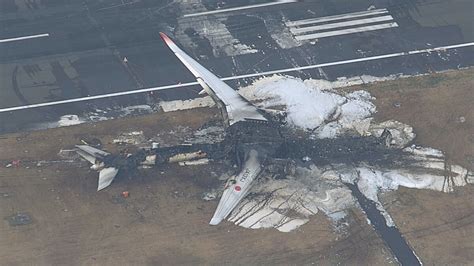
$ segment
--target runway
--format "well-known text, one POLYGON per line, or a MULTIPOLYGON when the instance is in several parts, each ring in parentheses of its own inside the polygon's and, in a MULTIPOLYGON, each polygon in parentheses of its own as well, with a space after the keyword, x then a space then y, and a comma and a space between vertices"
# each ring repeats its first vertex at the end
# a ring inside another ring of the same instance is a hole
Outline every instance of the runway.
MULTIPOLYGON (((404 56, 408 56, 418 54, 437 52, 474 46, 474 42, 460 44, 419 50, 404 52, 383 55, 368 57, 345 60, 341 61, 324 63, 320 64, 283 69, 250 74, 227 77, 222 78, 222 80, 227 81, 264 76, 286 73, 330 66, 349 64, 397 57, 404 56)), ((12 107, 0 109, 0 113, 50 106, 64 104, 81 102, 114 97, 128 95, 159 91, 193 86, 198 85, 198 82, 189 82, 156 87, 146 88, 129 91, 111 93, 63 100, 26 105, 12 107)))
POLYGON ((192 77, 174 57, 157 36, 159 31, 166 32, 193 57, 235 87, 247 84, 262 75, 286 74, 304 78, 335 80, 339 78, 366 75, 381 77, 397 74, 410 75, 468 67, 474 64, 472 5, 471 1, 459 0, 443 3, 436 1, 330 1, 288 1, 278 4, 262 1, 233 1, 224 5, 221 1, 178 1, 156 2, 106 0, 99 3, 95 1, 37 3, 21 5, 6 1, 1 11, 0 50, 1 77, 0 98, 0 132, 11 132, 29 129, 38 122, 56 121, 63 114, 79 114, 86 111, 142 104, 153 106, 159 100, 186 99, 196 97, 199 90, 192 77), (148 92, 168 87, 152 95, 148 92), (24 106, 34 106, 39 108, 25 110, 24 106), (48 106, 53 101, 63 104, 48 106))

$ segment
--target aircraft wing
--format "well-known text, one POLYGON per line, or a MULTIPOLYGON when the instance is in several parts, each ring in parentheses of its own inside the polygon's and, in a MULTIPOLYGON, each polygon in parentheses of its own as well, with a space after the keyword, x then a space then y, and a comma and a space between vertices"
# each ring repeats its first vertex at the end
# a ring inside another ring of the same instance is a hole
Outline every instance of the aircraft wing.
POLYGON ((231 213, 231 212, 238 204, 247 194, 251 187, 251 184, 255 179, 262 171, 262 167, 258 158, 258 154, 256 150, 251 150, 248 154, 246 161, 243 166, 242 170, 235 178, 231 178, 228 182, 222 196, 220 200, 217 208, 210 222, 211 225, 217 225, 231 213))
POLYGON ((188 55, 182 50, 166 35, 160 32, 160 36, 178 58, 192 73, 196 78, 198 82, 203 88, 217 103, 221 102, 226 112, 229 124, 230 125, 240 121, 255 120, 268 121, 259 111, 259 110, 245 99, 237 92, 200 64, 188 55))

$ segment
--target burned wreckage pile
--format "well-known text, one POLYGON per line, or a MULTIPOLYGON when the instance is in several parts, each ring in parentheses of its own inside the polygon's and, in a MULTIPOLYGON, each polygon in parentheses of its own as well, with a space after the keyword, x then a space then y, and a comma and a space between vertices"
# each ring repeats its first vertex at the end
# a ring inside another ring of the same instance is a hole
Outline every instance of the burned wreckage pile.
MULTIPOLYGON (((223 139, 216 142, 186 144, 168 147, 160 147, 155 143, 152 148, 141 149, 133 154, 120 154, 116 155, 85 145, 76 145, 77 152, 93 164, 92 169, 99 171, 99 179, 98 190, 102 190, 111 184, 117 174, 127 175, 135 171, 140 166, 158 166, 170 163, 180 163, 184 165, 198 164, 204 160, 227 160, 232 165, 236 165, 241 174, 233 176, 226 187, 234 186, 234 190, 246 194, 250 188, 250 183, 264 170, 278 178, 282 178, 295 171, 295 167, 300 164, 306 166, 312 163, 316 165, 326 165, 330 163, 350 164, 367 161, 382 165, 397 162, 402 163, 403 158, 400 149, 390 149, 391 137, 390 131, 384 130, 380 137, 370 136, 364 137, 350 134, 336 139, 327 138, 323 139, 313 138, 305 134, 295 133, 292 129, 271 121, 256 121, 248 120, 238 122, 226 128, 223 139), (243 187, 248 190, 240 191, 243 187)), ((228 212, 221 218, 224 219, 234 208, 230 208, 228 212)), ((239 202, 235 202, 234 207, 239 202)))
MULTIPOLYGON (((87 145, 76 145, 77 152, 84 157, 90 155, 94 156, 92 169, 99 170, 114 168, 123 173, 131 173, 141 166, 158 166, 171 163, 190 163, 204 159, 211 160, 226 160, 242 169, 243 164, 248 158, 252 152, 263 169, 268 167, 273 174, 283 174, 279 171, 285 168, 284 172, 290 171, 291 165, 295 166, 299 162, 308 165, 309 161, 317 165, 326 165, 330 163, 344 163, 349 164, 364 161, 370 161, 381 165, 402 162, 401 150, 397 149, 390 149, 391 135, 390 130, 384 130, 380 137, 348 135, 336 139, 328 138, 323 139, 313 138, 309 135, 296 134, 289 128, 281 127, 279 123, 262 121, 253 121, 249 120, 236 123, 226 129, 224 139, 218 142, 206 143, 196 143, 167 147, 159 147, 156 142, 151 148, 141 149, 133 154, 122 154, 114 155, 87 145)), ((99 190, 106 188, 99 185, 99 190)))
MULTIPOLYGON (((192 142, 192 144, 169 147, 157 147, 141 150, 137 154, 116 156, 86 145, 77 145, 78 153, 92 164, 99 172, 98 190, 108 187, 119 172, 132 171, 141 165, 158 166, 166 163, 195 164, 208 160, 227 160, 238 167, 238 172, 233 174, 225 184, 220 201, 210 224, 215 225, 226 219, 246 228, 276 228, 281 231, 290 231, 307 222, 309 216, 321 211, 335 221, 345 217, 345 209, 355 206, 355 198, 346 184, 355 185, 366 198, 374 202, 390 227, 395 224, 378 199, 378 192, 396 189, 400 186, 450 192, 454 187, 474 182, 472 175, 465 169, 456 165, 448 165, 441 151, 412 145, 415 135, 411 127, 396 121, 387 121, 380 123, 372 123, 375 106, 371 102, 372 98, 367 91, 355 91, 343 95, 330 89, 321 89, 319 80, 302 80, 286 76, 276 76, 264 78, 237 92, 185 53, 165 35, 161 34, 163 40, 182 63, 190 70, 204 90, 216 103, 223 115, 225 132, 223 139, 215 142, 192 142), (281 117, 277 111, 279 106, 285 106, 286 117, 281 117)), ((201 132, 209 132, 205 127, 201 132)))

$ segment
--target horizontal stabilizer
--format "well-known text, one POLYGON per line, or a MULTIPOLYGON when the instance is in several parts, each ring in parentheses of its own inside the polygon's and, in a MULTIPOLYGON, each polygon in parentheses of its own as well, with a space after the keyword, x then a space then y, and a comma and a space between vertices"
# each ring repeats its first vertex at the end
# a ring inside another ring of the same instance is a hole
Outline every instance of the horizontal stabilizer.
POLYGON ((99 173, 98 186, 97 191, 99 191, 109 186, 112 182, 117 174, 119 170, 117 168, 113 167, 103 168, 99 173))
POLYGON ((93 164, 97 163, 96 162, 96 159, 102 159, 108 155, 109 155, 109 153, 87 145, 76 145, 76 152, 83 158, 93 164))

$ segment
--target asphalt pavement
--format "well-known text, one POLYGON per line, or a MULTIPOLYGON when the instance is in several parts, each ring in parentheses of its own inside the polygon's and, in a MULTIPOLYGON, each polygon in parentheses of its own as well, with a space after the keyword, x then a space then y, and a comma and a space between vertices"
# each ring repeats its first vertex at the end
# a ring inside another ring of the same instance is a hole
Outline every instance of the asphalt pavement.
MULTIPOLYGON (((220 77, 227 77, 280 70, 286 74, 304 78, 335 80, 339 78, 366 75, 381 77, 392 75, 413 75, 473 66, 474 62, 473 2, 469 0, 440 1, 436 0, 360 0, 348 1, 336 0, 270 2, 266 1, 159 1, 139 0, 69 1, 61 0, 39 1, 24 1, 5 0, 0 3, 0 109, 82 97, 190 82, 194 81, 192 77, 159 38, 158 32, 163 31, 173 38, 188 53, 220 77), (294 71, 290 69, 333 62, 328 66, 294 71), (374 58, 347 63, 344 60, 374 58), (392 54, 397 56, 383 57, 392 54)), ((195 85, 152 93, 145 93, 17 111, 0 112, 0 133, 31 129, 51 121, 57 121, 60 116, 135 105, 153 105, 160 100, 186 99, 196 97, 199 90, 195 85)), ((248 84, 257 76, 229 81, 231 85, 236 87, 248 84)))

